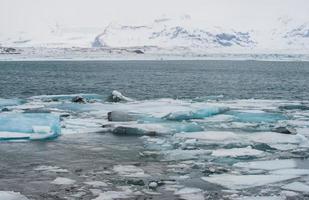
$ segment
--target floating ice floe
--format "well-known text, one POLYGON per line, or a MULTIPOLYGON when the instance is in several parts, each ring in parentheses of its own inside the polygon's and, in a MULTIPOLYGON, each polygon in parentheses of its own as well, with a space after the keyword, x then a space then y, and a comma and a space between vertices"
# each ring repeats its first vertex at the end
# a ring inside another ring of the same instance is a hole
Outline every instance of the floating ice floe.
POLYGON ((183 133, 179 133, 175 134, 176 139, 177 138, 190 139, 196 139, 201 140, 204 142, 210 143, 223 142, 223 143, 228 141, 228 142, 233 140, 235 141, 239 141, 239 136, 233 132, 225 131, 205 131, 201 132, 197 132, 183 133))
POLYGON ((111 131, 116 134, 137 135, 159 135, 170 134, 180 132, 189 132, 200 131, 204 129, 196 123, 192 122, 184 122, 158 123, 141 123, 133 122, 131 123, 117 123, 104 125, 105 128, 110 128, 110 132, 111 131))
POLYGON ((178 189, 175 193, 174 191, 174 194, 180 196, 181 199, 192 200, 205 200, 204 195, 202 190, 198 188, 183 188, 179 190, 178 189))
POLYGON ((0 200, 28 200, 28 198, 18 192, 8 191, 0 191, 0 200))
POLYGON ((70 172, 66 169, 63 169, 59 167, 55 166, 50 166, 43 165, 39 166, 33 169, 36 171, 44 171, 51 172, 62 173, 66 173, 70 172))
POLYGON ((119 174, 120 175, 126 177, 134 177, 138 178, 145 177, 149 177, 149 175, 147 174, 145 174, 144 170, 133 165, 117 165, 113 167, 113 170, 119 174))
POLYGON ((111 200, 124 199, 128 199, 133 197, 134 196, 134 192, 132 190, 128 189, 120 191, 108 191, 100 193, 98 197, 92 200, 111 200))
POLYGON ((107 187, 108 186, 107 183, 100 181, 87 181, 89 182, 84 182, 85 184, 95 187, 107 187))
POLYGON ((57 177, 54 181, 50 182, 53 184, 60 185, 70 185, 75 183, 77 181, 67 178, 61 177, 57 177))
POLYGON ((280 120, 286 120, 287 118, 287 117, 279 113, 258 112, 243 111, 231 111, 227 114, 229 114, 233 116, 239 121, 244 122, 259 123, 264 122, 271 123, 276 122, 280 120))
POLYGON ((258 150, 254 149, 250 146, 243 148, 221 149, 218 149, 213 151, 211 155, 213 156, 224 157, 233 157, 250 156, 260 156, 265 152, 258 150))
POLYGON ((216 184, 220 185, 226 188, 238 190, 239 189, 245 189, 254 187, 263 186, 273 183, 274 183, 288 180, 299 177, 296 175, 242 175, 224 174, 221 174, 217 175, 211 175, 208 177, 202 177, 202 180, 216 184))
POLYGON ((171 113, 163 117, 164 118, 168 120, 174 120, 178 121, 196 119, 201 119, 218 114, 226 112, 226 111, 230 109, 226 107, 209 107, 205 108, 193 111, 182 111, 171 113))
POLYGON ((45 139, 54 138, 60 135, 61 131, 60 122, 59 116, 53 114, 47 113, 0 113, 0 140, 28 140, 45 139))
POLYGON ((301 182, 293 182, 288 184, 287 184, 283 186, 282 185, 282 189, 295 191, 300 192, 309 193, 309 185, 305 184, 301 182))
POLYGON ((240 162, 233 165, 233 166, 238 167, 252 169, 272 170, 284 169, 293 168, 297 166, 297 164, 295 160, 291 159, 285 159, 281 160, 272 160, 258 161, 244 162, 240 162))

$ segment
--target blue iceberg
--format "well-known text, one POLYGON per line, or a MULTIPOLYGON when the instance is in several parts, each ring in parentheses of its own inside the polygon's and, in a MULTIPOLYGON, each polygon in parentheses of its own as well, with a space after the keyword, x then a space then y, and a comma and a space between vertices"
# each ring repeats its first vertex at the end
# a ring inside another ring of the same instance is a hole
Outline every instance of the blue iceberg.
POLYGON ((0 97, 0 109, 1 109, 8 106, 15 106, 25 103, 25 101, 20 99, 1 99, 0 97))
POLYGON ((197 119, 201 119, 212 116, 214 115, 223 113, 229 110, 229 108, 225 107, 208 107, 206 108, 201 109, 194 111, 183 111, 179 112, 171 113, 163 117, 164 119, 171 120, 179 121, 186 120, 197 119))
POLYGON ((244 112, 231 111, 231 112, 227 113, 232 115, 237 118, 236 119, 237 121, 253 123, 263 123, 261 122, 271 123, 276 122, 280 120, 286 120, 287 118, 287 117, 279 113, 258 112, 257 113, 253 112, 244 112))
POLYGON ((2 113, 0 116, 0 140, 30 140, 45 139, 49 139, 58 137, 61 133, 61 129, 59 116, 53 114, 47 113, 2 113))

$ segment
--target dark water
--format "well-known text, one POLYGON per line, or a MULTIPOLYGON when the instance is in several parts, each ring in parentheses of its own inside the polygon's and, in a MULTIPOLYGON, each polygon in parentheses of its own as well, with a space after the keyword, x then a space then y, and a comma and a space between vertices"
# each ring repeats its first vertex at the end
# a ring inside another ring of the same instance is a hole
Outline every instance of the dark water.
POLYGON ((122 92, 126 95, 138 99, 146 99, 167 97, 180 98, 190 98, 213 95, 224 95, 227 99, 234 98, 283 99, 309 99, 309 62, 271 62, 249 61, 56 61, 30 62, 26 62, 0 62, 0 93, 2 98, 17 97, 26 97, 35 95, 52 94, 89 93, 109 94, 113 90, 117 90, 122 92))

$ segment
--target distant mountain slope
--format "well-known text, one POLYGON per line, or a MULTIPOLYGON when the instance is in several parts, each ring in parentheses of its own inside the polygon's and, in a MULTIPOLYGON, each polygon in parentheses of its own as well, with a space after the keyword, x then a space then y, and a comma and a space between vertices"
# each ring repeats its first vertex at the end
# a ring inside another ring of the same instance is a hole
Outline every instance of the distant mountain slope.
POLYGON ((17 47, 70 48, 74 47, 87 48, 131 48, 156 47, 160 49, 164 49, 168 52, 175 50, 185 49, 186 52, 197 52, 206 53, 210 52, 221 53, 309 53, 309 22, 300 22, 287 17, 280 17, 274 24, 263 29, 257 28, 248 30, 245 27, 241 29, 233 28, 221 27, 215 24, 208 24, 202 21, 194 21, 188 16, 177 19, 163 18, 157 19, 150 23, 141 24, 137 25, 112 23, 106 27, 84 28, 82 27, 50 26, 49 31, 40 33, 17 32, 11 36, 4 33, 0 33, 0 46, 7 47, 17 47))
POLYGON ((162 48, 181 47, 188 47, 193 49, 197 48, 200 49, 230 47, 254 47, 256 42, 251 37, 249 32, 243 32, 220 28, 218 27, 208 27, 202 28, 199 26, 192 25, 190 20, 181 20, 181 21, 165 19, 155 20, 151 25, 137 26, 131 26, 115 24, 112 24, 107 27, 103 33, 97 36, 93 44, 94 47, 121 47, 144 46, 157 46, 162 48))

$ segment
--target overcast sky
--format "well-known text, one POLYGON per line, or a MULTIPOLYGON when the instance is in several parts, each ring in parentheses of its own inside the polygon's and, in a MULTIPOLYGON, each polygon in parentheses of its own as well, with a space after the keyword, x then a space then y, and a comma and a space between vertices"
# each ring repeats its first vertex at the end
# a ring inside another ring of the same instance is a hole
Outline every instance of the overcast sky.
POLYGON ((262 26, 273 21, 279 17, 284 16, 288 16, 301 21, 309 21, 309 0, 0 0, 0 33, 14 31, 38 31, 52 25, 58 24, 66 26, 77 27, 103 27, 111 21, 123 23, 143 23, 162 16, 175 17, 189 13, 193 20, 199 20, 220 25, 228 24, 246 26, 262 26))

